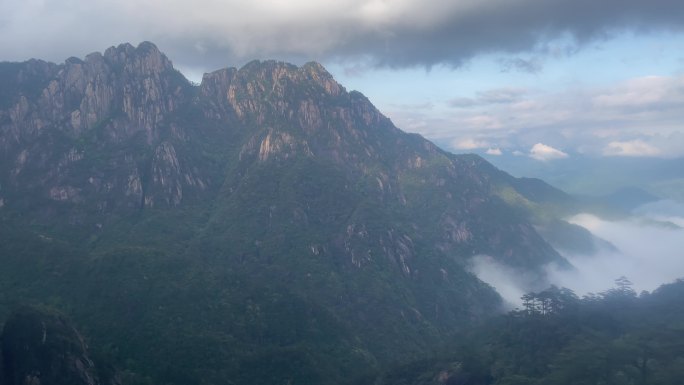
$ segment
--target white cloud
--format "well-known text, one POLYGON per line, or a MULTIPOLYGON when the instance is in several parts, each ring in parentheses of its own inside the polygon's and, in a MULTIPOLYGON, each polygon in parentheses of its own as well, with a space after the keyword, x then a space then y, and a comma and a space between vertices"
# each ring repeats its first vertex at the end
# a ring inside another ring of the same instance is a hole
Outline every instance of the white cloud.
POLYGON ((564 152, 550 146, 546 145, 542 143, 536 143, 530 150, 529 156, 534 159, 542 161, 549 161, 551 160, 567 158, 568 154, 564 152))
MULTIPOLYGON (((581 214, 570 219, 571 222, 587 228, 596 235, 611 242, 618 248, 619 252, 603 251, 594 256, 571 255, 566 256, 575 267, 576 271, 551 271, 552 276, 551 280, 562 286, 573 288, 580 294, 603 291, 613 286, 611 281, 621 276, 625 276, 632 281, 637 292, 644 290, 651 291, 661 285, 684 277, 684 261, 681 257, 681 251, 684 247, 684 229, 667 226, 658 223, 637 218, 619 221, 608 221, 589 214, 581 214), (646 240, 658 240, 653 243, 646 240)), ((652 214, 649 206, 644 206, 640 213, 643 217, 658 220, 657 211, 652 214)), ((684 212, 684 206, 680 203, 664 202, 666 206, 680 213, 684 212)), ((674 221, 684 221, 684 217, 677 217, 674 221)))
POLYGON ((640 140, 634 140, 630 141, 626 141, 622 142, 616 141, 608 143, 603 153, 608 156, 620 156, 641 157, 656 156, 661 155, 661 151, 657 148, 640 140))
POLYGON ((504 300, 506 306, 511 309, 521 304, 520 297, 527 292, 541 290, 545 288, 543 284, 539 286, 539 278, 536 274, 524 272, 506 265, 487 255, 476 255, 469 261, 468 270, 475 275, 481 280, 494 287, 504 300))
POLYGON ((489 129, 487 130, 495 129, 499 129, 503 128, 503 124, 498 117, 482 114, 477 115, 466 117, 463 121, 466 125, 468 127, 475 129, 489 129))
POLYGON ((639 215, 651 218, 657 221, 673 223, 683 228, 684 228, 684 205, 683 203, 671 200, 662 200, 650 203, 649 203, 639 207, 634 212, 639 215))
POLYGON ((452 142, 452 147, 456 149, 463 150, 472 150, 476 149, 487 148, 490 146, 488 142, 477 140, 470 138, 460 139, 452 142))
POLYGON ((662 76, 647 76, 627 80, 622 84, 614 88, 605 90, 599 93, 592 98, 593 105, 600 108, 637 109, 678 105, 684 102, 684 97, 683 78, 662 76))
MULTIPOLYGON (((636 156, 670 158, 684 156, 684 76, 659 77, 642 77, 598 87, 587 85, 567 87, 556 91, 504 88, 496 88, 489 91, 474 92, 472 98, 464 97, 445 101, 442 109, 437 102, 427 126, 419 131, 429 139, 438 140, 442 143, 459 143, 476 136, 480 143, 469 148, 489 148, 485 143, 492 143, 509 148, 528 149, 538 144, 553 143, 564 151, 557 152, 539 146, 529 155, 538 160, 548 160, 566 157, 569 150, 589 156, 636 156)), ((405 127, 400 117, 395 120, 400 127, 405 127)), ((455 144, 456 149, 465 148, 455 144)))
POLYGON ((447 102, 448 105, 455 108, 465 108, 480 107, 499 104, 515 104, 516 108, 524 109, 530 106, 525 100, 525 97, 530 91, 524 88, 503 87, 501 88, 488 89, 483 91, 478 92, 475 98, 463 97, 457 97, 452 99, 447 102))
POLYGON ((501 156, 502 154, 502 152, 500 148, 488 148, 485 154, 497 156, 501 156))

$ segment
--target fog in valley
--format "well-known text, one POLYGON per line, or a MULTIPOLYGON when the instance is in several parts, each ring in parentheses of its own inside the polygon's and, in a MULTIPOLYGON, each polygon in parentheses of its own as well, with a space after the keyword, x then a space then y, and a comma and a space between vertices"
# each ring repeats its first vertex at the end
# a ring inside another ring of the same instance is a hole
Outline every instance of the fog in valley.
POLYGON ((625 276, 631 281, 636 292, 652 291, 662 285, 684 277, 684 204, 672 201, 664 200, 642 206, 633 211, 632 217, 621 220, 606 220, 591 214, 583 213, 567 219, 571 223, 582 226, 597 236, 612 243, 619 251, 603 249, 593 255, 574 254, 558 250, 575 268, 570 270, 552 266, 546 266, 548 282, 539 282, 538 278, 530 274, 522 274, 510 267, 502 265, 489 256, 478 256, 473 259, 471 271, 484 281, 495 287, 511 308, 520 305, 520 296, 529 291, 542 290, 550 284, 573 289, 580 297, 589 293, 600 293, 613 287, 615 279, 625 276))

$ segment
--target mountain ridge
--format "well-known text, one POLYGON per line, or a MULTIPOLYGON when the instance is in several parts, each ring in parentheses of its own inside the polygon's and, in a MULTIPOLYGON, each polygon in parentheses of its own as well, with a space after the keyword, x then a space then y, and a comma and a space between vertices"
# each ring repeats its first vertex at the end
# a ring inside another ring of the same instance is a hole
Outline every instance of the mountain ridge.
POLYGON ((42 62, 0 63, 0 82, 13 85, 14 93, 0 94, 0 218, 8 231, 0 235, 7 264, 5 295, 70 309, 70 316, 87 327, 103 345, 116 344, 137 363, 130 368, 169 382, 196 379, 200 372, 213 380, 229 375, 249 382, 248 368, 256 362, 273 364, 274 354, 305 362, 308 373, 273 367, 282 376, 329 376, 332 384, 353 366, 367 368, 416 356, 454 330, 498 311, 501 301, 492 288, 467 271, 470 257, 483 253, 515 268, 538 272, 542 286, 544 264, 568 264, 537 232, 526 210, 510 202, 538 205, 566 199, 560 191, 509 177, 475 155, 451 155, 416 134, 402 133, 359 92, 347 92, 320 64, 312 62, 300 67, 276 61, 251 62, 239 69, 225 68, 204 75, 201 85, 193 86, 152 43, 124 44, 59 65, 42 62), (204 344, 185 366, 167 367, 183 359, 173 344, 195 346, 204 344), (161 351, 128 339, 132 334, 167 348, 161 351), (11 284, 20 276, 27 289, 19 290, 11 284), (39 266, 34 274, 15 266, 39 266), (44 258, 45 250, 53 248, 54 257, 44 258), (215 360, 201 361, 209 353, 215 360))

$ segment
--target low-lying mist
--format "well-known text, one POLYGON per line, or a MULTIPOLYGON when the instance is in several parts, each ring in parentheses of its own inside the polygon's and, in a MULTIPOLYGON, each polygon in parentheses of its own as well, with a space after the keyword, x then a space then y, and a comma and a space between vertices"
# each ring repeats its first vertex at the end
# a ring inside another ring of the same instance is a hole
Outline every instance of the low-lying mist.
POLYGON ((473 258, 471 271, 484 281, 493 286, 512 307, 520 305, 520 296, 526 292, 541 290, 550 284, 570 288, 580 296, 590 293, 599 293, 614 287, 614 280, 622 276, 626 277, 631 281, 636 292, 651 291, 662 285, 684 277, 684 204, 671 201, 660 201, 639 207, 629 219, 617 221, 608 221, 591 214, 580 214, 568 219, 569 222, 582 226, 597 236, 610 242, 617 247, 618 251, 600 250, 592 255, 573 254, 559 250, 575 268, 571 270, 550 266, 546 267, 548 282, 539 282, 538 278, 522 275, 517 271, 501 264, 486 255, 473 258))

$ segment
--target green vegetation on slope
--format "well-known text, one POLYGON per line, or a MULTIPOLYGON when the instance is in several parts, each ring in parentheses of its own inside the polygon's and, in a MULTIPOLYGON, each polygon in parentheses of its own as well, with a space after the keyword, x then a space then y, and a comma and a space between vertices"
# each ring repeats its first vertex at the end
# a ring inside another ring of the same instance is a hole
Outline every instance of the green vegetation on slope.
POLYGON ((224 69, 205 75, 201 86, 191 86, 153 45, 144 42, 137 49, 127 44, 60 65, 32 61, 0 68, 2 84, 25 84, 19 77, 38 72, 41 76, 3 96, 0 117, 0 315, 6 315, 18 303, 49 305, 67 314, 90 339, 95 349, 140 382, 173 384, 254 383, 345 383, 354 373, 373 372, 395 361, 402 362, 425 356, 445 338, 499 311, 501 300, 494 290, 466 270, 471 256, 484 253, 511 267, 541 274, 544 263, 565 261, 533 228, 531 208, 539 212, 564 194, 538 181, 513 179, 474 155, 450 155, 419 136, 402 133, 359 92, 347 92, 318 63, 298 67, 274 61, 253 62, 240 69, 224 69), (499 191, 508 191, 528 208, 523 210, 499 191))
POLYGON ((365 383, 418 385, 439 384, 502 385, 628 384, 669 385, 680 384, 684 368, 684 306, 681 299, 684 294, 684 280, 662 286, 652 293, 643 293, 637 297, 628 280, 620 278, 615 289, 580 299, 571 291, 552 287, 544 291, 523 296, 524 308, 486 323, 458 337, 433 358, 399 366, 377 377, 369 376, 365 383))

